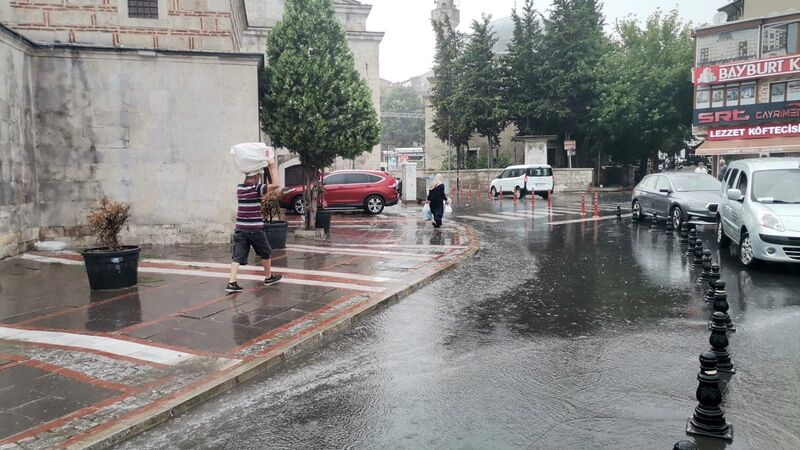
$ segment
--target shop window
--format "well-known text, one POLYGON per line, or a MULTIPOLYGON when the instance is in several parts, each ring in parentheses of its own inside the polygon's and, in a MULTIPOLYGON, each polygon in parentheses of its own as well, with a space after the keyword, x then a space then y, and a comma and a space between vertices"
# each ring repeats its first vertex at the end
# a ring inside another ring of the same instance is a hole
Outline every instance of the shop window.
POLYGON ((787 82, 786 95, 786 101, 796 101, 800 100, 800 80, 795 80, 787 82))
POLYGON ((710 88, 699 88, 696 93, 696 100, 695 109, 704 109, 710 107, 710 88))
POLYGON ((770 85, 770 102, 782 102, 786 100, 786 85, 785 81, 780 83, 774 83, 770 85))
POLYGON ((137 18, 158 19, 158 0, 128 0, 128 16, 131 18, 137 18))
POLYGON ((733 86, 726 86, 726 106, 739 106, 739 97, 740 91, 738 85, 733 86))
POLYGON ((765 58, 797 54, 800 49, 800 22, 794 22, 764 26, 762 34, 762 58, 765 58))
POLYGON ((740 90, 739 94, 740 100, 740 105, 750 105, 756 103, 756 87, 755 83, 751 82, 752 83, 744 83, 740 85, 740 90))
POLYGON ((724 88, 716 88, 712 90, 712 107, 715 108, 724 106, 724 88))

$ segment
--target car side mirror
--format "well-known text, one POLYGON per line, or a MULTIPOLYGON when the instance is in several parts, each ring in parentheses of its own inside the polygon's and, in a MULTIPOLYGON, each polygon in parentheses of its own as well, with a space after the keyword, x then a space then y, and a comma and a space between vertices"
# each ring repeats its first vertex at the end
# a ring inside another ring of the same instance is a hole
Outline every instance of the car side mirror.
POLYGON ((661 193, 670 194, 672 191, 668 188, 663 188, 658 191, 661 193))
POLYGON ((741 191, 738 189, 729 189, 726 194, 728 199, 732 201, 740 201, 743 199, 743 195, 741 191))

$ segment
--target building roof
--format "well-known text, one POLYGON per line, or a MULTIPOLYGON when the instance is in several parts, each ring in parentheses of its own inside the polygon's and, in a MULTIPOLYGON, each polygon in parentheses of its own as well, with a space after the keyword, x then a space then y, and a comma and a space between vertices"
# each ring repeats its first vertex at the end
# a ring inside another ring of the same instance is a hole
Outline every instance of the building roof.
POLYGON ((490 23, 491 26, 495 34, 497 41, 492 49, 494 54, 501 55, 507 53, 508 46, 513 38, 514 24, 512 17, 508 16, 496 20, 490 23))

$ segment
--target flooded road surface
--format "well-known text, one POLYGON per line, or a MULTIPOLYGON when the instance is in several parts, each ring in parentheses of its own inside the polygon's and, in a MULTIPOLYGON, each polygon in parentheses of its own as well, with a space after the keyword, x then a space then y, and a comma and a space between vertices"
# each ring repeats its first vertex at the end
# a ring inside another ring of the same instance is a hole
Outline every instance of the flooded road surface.
MULTIPOLYGON (((483 248, 474 258, 427 287, 375 315, 328 346, 293 361, 275 375, 260 377, 124 444, 119 448, 230 448, 237 449, 286 448, 667 448, 687 437, 683 431, 696 403, 698 355, 709 348, 707 323, 711 314, 701 297, 705 287, 695 283, 698 273, 681 253, 677 239, 627 220, 580 221, 578 196, 558 196, 552 209, 562 216, 543 218, 528 203, 488 202, 455 206, 456 219, 474 226, 483 248)), ((720 263, 737 332, 731 334, 729 350, 737 370, 726 387, 723 408, 735 431, 731 449, 800 449, 800 265, 742 269, 731 249, 720 252, 714 243, 714 229, 698 229, 720 263)), ((627 198, 626 194, 603 194, 604 215, 627 198)), ((701 449, 727 448, 720 441, 696 440, 701 449)))

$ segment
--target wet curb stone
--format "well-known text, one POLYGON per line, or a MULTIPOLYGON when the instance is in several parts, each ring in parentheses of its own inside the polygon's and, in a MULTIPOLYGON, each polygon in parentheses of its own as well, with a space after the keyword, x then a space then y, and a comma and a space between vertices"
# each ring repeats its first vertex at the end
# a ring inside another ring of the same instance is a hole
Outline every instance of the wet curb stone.
POLYGON ((305 330, 294 338, 270 348, 267 352, 215 374, 178 391, 145 407, 143 411, 100 425, 83 436, 73 437, 66 449, 103 449, 115 445, 219 395, 256 376, 277 371, 287 361, 305 352, 317 349, 334 339, 341 333, 352 328, 366 318, 384 308, 392 305, 440 277, 478 252, 480 248, 474 231, 471 227, 462 225, 469 239, 469 244, 460 254, 436 266, 419 279, 408 285, 396 287, 387 292, 356 297, 353 305, 309 330, 305 330))

